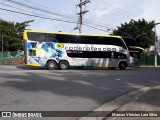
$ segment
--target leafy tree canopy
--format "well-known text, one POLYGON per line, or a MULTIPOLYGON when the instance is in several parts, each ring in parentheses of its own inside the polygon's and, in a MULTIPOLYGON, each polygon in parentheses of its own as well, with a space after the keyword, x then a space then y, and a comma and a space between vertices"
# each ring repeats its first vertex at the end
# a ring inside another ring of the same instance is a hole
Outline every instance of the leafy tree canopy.
POLYGON ((22 39, 23 39, 22 33, 24 30, 28 25, 28 23, 31 21, 26 21, 21 23, 17 22, 12 22, 0 19, 0 39, 1 37, 0 41, 1 39, 0 44, 0 49, 2 49, 2 35, 3 37, 3 45, 4 51, 12 51, 23 50, 23 43, 22 39))
POLYGON ((139 19, 138 21, 132 20, 128 23, 120 24, 122 25, 115 30, 113 32, 114 35, 126 36, 128 36, 126 35, 131 36, 137 41, 138 45, 139 46, 144 48, 148 48, 150 45, 154 45, 155 36, 155 32, 153 30, 155 22, 156 21, 151 21, 149 22, 144 19, 139 19))

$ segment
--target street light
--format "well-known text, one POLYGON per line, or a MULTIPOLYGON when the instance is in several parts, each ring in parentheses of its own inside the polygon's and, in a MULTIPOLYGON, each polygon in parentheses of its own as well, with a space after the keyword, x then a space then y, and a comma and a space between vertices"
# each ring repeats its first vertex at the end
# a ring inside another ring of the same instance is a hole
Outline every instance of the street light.
POLYGON ((74 29, 69 32, 73 32, 73 31, 78 29, 78 27, 75 27, 74 29))
POLYGON ((155 67, 157 67, 157 45, 156 47, 157 43, 157 38, 156 40, 157 36, 156 31, 156 26, 160 24, 160 23, 155 23, 153 24, 154 26, 155 38, 155 67))
POLYGON ((135 37, 137 38, 133 39, 135 40, 139 37, 143 36, 141 35, 146 35, 146 33, 143 33, 141 34, 135 37))
POLYGON ((127 33, 123 33, 129 36, 135 40, 139 37, 143 36, 141 35, 146 35, 146 33, 144 33, 137 35, 134 39, 134 37, 127 33))
POLYGON ((133 36, 132 36, 129 34, 125 32, 123 33, 130 37, 134 39, 133 36))

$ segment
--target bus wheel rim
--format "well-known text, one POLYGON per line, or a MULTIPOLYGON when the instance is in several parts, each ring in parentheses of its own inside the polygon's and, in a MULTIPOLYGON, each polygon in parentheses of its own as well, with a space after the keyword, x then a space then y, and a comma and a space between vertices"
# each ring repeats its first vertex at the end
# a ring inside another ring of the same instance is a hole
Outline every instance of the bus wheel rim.
POLYGON ((61 64, 61 68, 66 68, 66 65, 65 64, 61 64))
POLYGON ((51 67, 53 68, 55 66, 54 63, 51 63, 50 66, 51 67))

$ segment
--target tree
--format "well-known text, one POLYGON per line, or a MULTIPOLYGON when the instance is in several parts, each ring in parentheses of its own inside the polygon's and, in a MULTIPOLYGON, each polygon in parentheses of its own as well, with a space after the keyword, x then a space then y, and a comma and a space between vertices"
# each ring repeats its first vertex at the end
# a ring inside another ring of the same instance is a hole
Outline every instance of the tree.
MULTIPOLYGON (((12 51, 23 50, 23 37, 22 33, 24 30, 28 25, 28 23, 31 21, 27 21, 22 23, 15 22, 17 23, 13 22, 10 22, 0 19, 0 37, 2 41, 2 34, 3 36, 3 45, 4 51, 12 51)), ((0 49, 2 49, 2 46, 0 42, 0 49)))
POLYGON ((137 41, 138 45, 139 46, 144 48, 148 48, 150 45, 154 45, 155 36, 155 32, 153 30, 155 22, 156 21, 152 21, 148 22, 144 19, 141 20, 140 18, 138 21, 132 20, 128 23, 120 24, 122 25, 115 30, 113 32, 114 35, 127 36, 125 35, 131 36, 137 41))

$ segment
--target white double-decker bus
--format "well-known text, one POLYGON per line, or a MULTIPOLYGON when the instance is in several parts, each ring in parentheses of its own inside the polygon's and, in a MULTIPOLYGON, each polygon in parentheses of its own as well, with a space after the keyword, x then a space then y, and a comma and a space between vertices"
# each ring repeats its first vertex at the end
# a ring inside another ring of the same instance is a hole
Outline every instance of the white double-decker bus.
POLYGON ((56 69, 63 69, 61 70, 67 69, 70 67, 99 67, 103 68, 107 67, 112 68, 117 68, 124 69, 128 67, 132 67, 137 66, 139 65, 140 51, 141 48, 137 47, 137 45, 133 38, 117 36, 99 35, 77 34, 66 33, 60 32, 49 32, 43 31, 29 30, 25 30, 23 34, 23 36, 25 43, 25 49, 26 65, 31 66, 42 66, 46 67, 51 70, 56 69))

